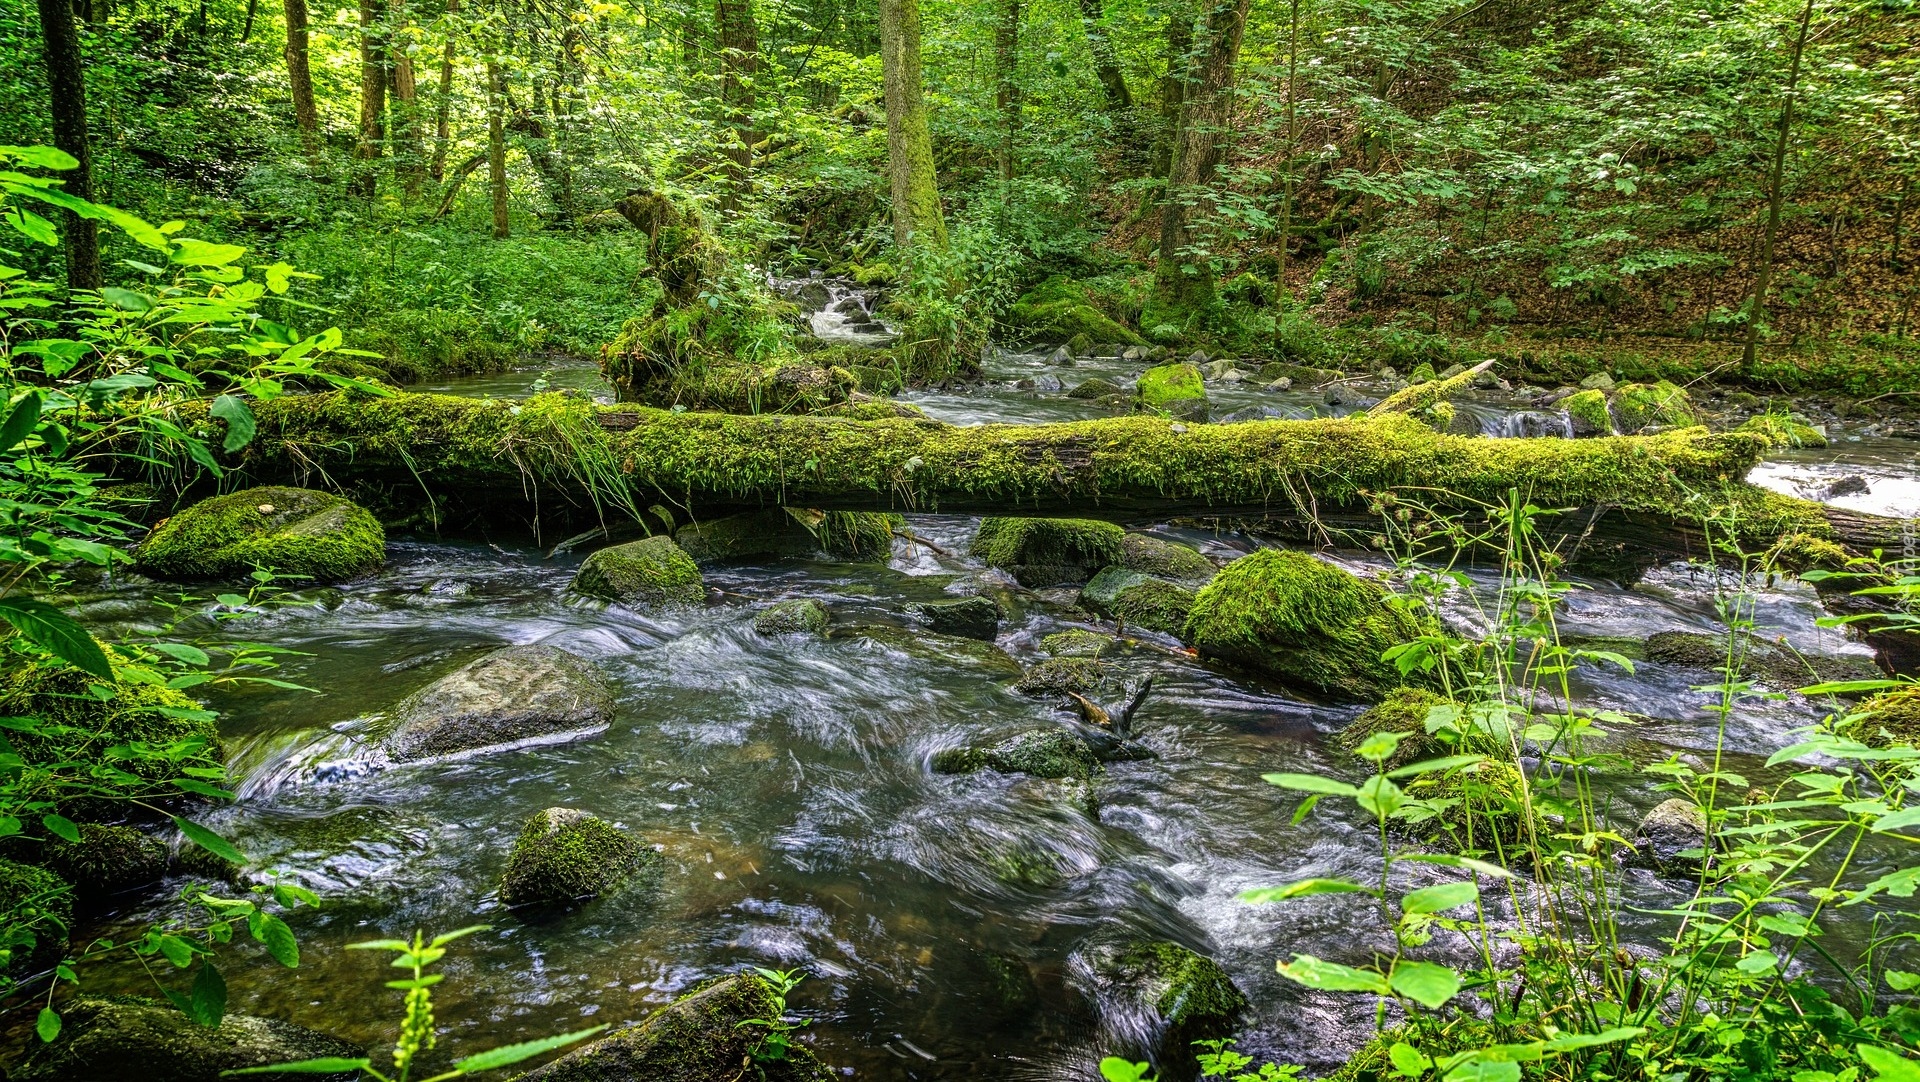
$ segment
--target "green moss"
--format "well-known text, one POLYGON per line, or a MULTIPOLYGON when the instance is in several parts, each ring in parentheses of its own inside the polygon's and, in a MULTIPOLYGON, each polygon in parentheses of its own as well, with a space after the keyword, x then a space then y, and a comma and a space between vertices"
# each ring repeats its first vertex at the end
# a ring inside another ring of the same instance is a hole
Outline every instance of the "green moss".
POLYGON ((1574 422, 1576 435, 1611 435, 1614 429, 1605 392, 1595 389, 1580 391, 1560 401, 1560 405, 1574 422))
POLYGON ((1858 705, 1850 714, 1860 719, 1850 725, 1847 732, 1862 742, 1877 747, 1901 746, 1920 747, 1920 684, 1879 694, 1858 705))
POLYGON ((1116 645, 1113 636, 1083 629, 1072 629, 1044 636, 1040 643, 1040 648, 1054 658, 1098 658, 1116 645))
POLYGON ((1339 745, 1353 753, 1371 736, 1385 732, 1405 734, 1386 764, 1389 769, 1455 753, 1456 748, 1437 736, 1428 734, 1425 725, 1430 709, 1447 701, 1440 696, 1423 688, 1404 687, 1393 690, 1340 731, 1337 738, 1339 745))
POLYGON ((1613 400, 1613 409, 1622 431, 1632 433, 1654 425, 1682 428, 1700 424, 1700 419, 1684 389, 1666 379, 1651 384, 1631 383, 1617 388, 1613 400))
POLYGON ((1203 419, 1207 410, 1207 395, 1201 374, 1196 366, 1182 362, 1153 367, 1141 374, 1136 384, 1136 399, 1142 410, 1167 413, 1185 419, 1203 419))
POLYGON ((1417 385, 1434 380, 1436 376, 1435 369, 1431 363, 1422 361, 1412 370, 1408 377, 1409 383, 1417 385))
POLYGON ((79 825, 80 838, 76 843, 53 837, 43 844, 39 861, 72 885, 81 897, 97 898, 157 881, 165 875, 169 856, 167 847, 158 840, 132 827, 89 824, 79 825))
POLYGON ((830 623, 829 611, 819 601, 807 598, 794 598, 774 604, 758 613, 753 622, 753 629, 760 634, 773 635, 801 633, 824 634, 830 623))
POLYGON ((821 512, 795 508, 777 507, 688 524, 675 533, 675 541, 697 562, 810 556, 822 552, 834 557, 869 562, 883 562, 892 555, 893 532, 903 522, 898 516, 859 512, 821 512))
POLYGON ((1825 448, 1828 444, 1827 438, 1821 430, 1787 417, 1767 414, 1752 417, 1739 426, 1738 431, 1749 432, 1762 436, 1776 449, 1813 448, 1825 448))
MULTIPOLYGON (((116 769, 140 782, 129 787, 135 793, 147 788, 172 789, 167 783, 187 767, 218 768, 225 764, 214 715, 180 691, 156 684, 119 681, 110 686, 79 670, 67 666, 25 665, 8 674, 0 685, 0 714, 42 721, 38 731, 10 730, 6 736, 23 760, 38 765, 79 764, 81 769, 104 760, 105 749, 119 745, 140 745, 149 753, 114 761, 116 769)), ((117 669, 122 669, 120 657, 112 655, 117 669)))
POLYGON ((892 556, 895 530, 904 528, 903 516, 885 514, 835 511, 826 513, 812 531, 822 547, 831 556, 865 562, 884 562, 892 556))
POLYGON ((1070 356, 1077 357, 1083 357, 1091 354, 1096 342, 1084 331, 1075 335, 1066 342, 1064 347, 1070 356))
POLYGON ((629 604, 694 604, 705 599, 704 581, 696 562, 669 537, 656 536, 597 550, 586 557, 575 576, 571 587, 577 592, 629 604))
POLYGON ((1815 569, 1833 571, 1843 569, 1851 558, 1844 548, 1830 540, 1803 533, 1791 533, 1779 539, 1764 555, 1765 565, 1781 570, 1796 573, 1815 569))
POLYGON ((65 948, 73 914, 72 895, 66 883, 49 870, 0 858, 0 914, 5 914, 9 930, 23 934, 25 942, 0 947, 0 959, 4 959, 4 975, 16 979, 45 968, 58 961, 65 948))
POLYGON ((970 746, 949 748, 935 752, 930 761, 930 766, 933 772, 941 774, 964 774, 973 773, 986 768, 988 764, 985 750, 970 746))
POLYGON ((1122 389, 1112 381, 1099 377, 1092 377, 1080 383, 1067 393, 1069 398, 1095 400, 1112 395, 1123 394, 1122 389))
POLYGON ((1182 633, 1196 598, 1194 591, 1176 583, 1119 567, 1109 567, 1094 577, 1080 593, 1080 603, 1086 607, 1109 616, 1125 625, 1177 636, 1182 633))
POLYGON ((1067 877, 1061 856, 1039 839, 1021 836, 1010 837, 990 836, 983 839, 981 861, 996 880, 1006 885, 1031 890, 1051 890, 1063 884, 1067 877))
POLYGON ((1496 839, 1509 844, 1518 838, 1526 816, 1524 801, 1525 785, 1519 770, 1512 762, 1491 758, 1469 767, 1438 776, 1424 775, 1407 784, 1407 792, 1418 799, 1443 805, 1438 815, 1415 824, 1415 831, 1433 836, 1448 830, 1464 846, 1471 838, 1471 847, 1480 850, 1491 849, 1496 839))
POLYGON ((1017 691, 1028 694, 1061 694, 1072 692, 1084 694, 1099 687, 1104 678, 1104 670, 1098 662, 1085 657, 1057 657, 1042 661, 1028 668, 1013 688, 1017 691))
POLYGON ((1144 344, 1141 337, 1097 306, 1112 301, 1086 285, 1057 275, 1047 279, 1018 299, 1007 315, 1005 323, 1018 336, 1031 340, 1066 342, 1078 336, 1085 336, 1090 343, 1144 344))
MULTIPOLYGON (((1870 659, 1862 657, 1803 655, 1782 644, 1749 633, 1741 641, 1737 659, 1742 678, 1762 683, 1781 691, 1822 681, 1873 678, 1877 673, 1870 659)), ((1650 661, 1709 672, 1723 671, 1730 661, 1729 639, 1725 634, 1667 631, 1648 636, 1644 646, 1644 656, 1650 661)))
POLYGON ((1195 549, 1147 535, 1129 533, 1123 539, 1119 567, 1169 579, 1202 580, 1210 578, 1216 571, 1214 564, 1195 549))
POLYGON ((185 579, 243 579, 257 567, 322 583, 342 582, 365 574, 384 564, 385 532, 371 514, 342 497, 313 490, 272 486, 250 489, 204 500, 161 522, 138 547, 135 558, 142 569, 161 577, 185 579))
POLYGON ((1408 386, 1390 395, 1369 409, 1370 416, 1398 413, 1419 416, 1434 410, 1454 397, 1469 390, 1482 374, 1467 370, 1454 375, 1408 386))
POLYGON ((1021 773, 1040 778, 1089 780, 1100 766, 1092 750, 1080 737, 1063 728, 1030 730, 1004 740, 984 750, 985 765, 1003 773, 1021 773))
POLYGON ((1431 618, 1409 614, 1390 605, 1385 589, 1314 557, 1298 552, 1265 549, 1231 563, 1198 595, 1186 625, 1185 638, 1203 654, 1248 666, 1290 686, 1348 701, 1377 700, 1404 681, 1396 668, 1380 656, 1392 647, 1438 630, 1431 618))
POLYGON ((1151 966, 1166 987, 1153 1004, 1170 1029, 1184 1031, 1206 1021, 1230 1021, 1248 1006, 1246 999, 1218 964, 1179 945, 1164 941, 1135 944, 1124 957, 1132 963, 1151 966))
POLYGON ((989 517, 983 520, 969 552, 994 567, 1009 571, 1023 585, 1031 587, 1047 586, 1062 582, 1083 582, 1097 570, 1122 560, 1124 532, 1119 526, 1105 521, 1078 519, 989 517))
POLYGON ((606 821, 572 809, 550 808, 532 817, 514 842, 500 886, 501 901, 512 907, 563 904, 608 893, 659 862, 658 855, 606 821))

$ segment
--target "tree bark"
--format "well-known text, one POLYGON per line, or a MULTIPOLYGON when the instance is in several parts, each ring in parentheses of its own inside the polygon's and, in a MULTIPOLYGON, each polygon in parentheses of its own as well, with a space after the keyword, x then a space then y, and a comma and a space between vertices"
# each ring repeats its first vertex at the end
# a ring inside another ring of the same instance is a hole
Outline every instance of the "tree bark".
POLYGON ((309 14, 306 0, 284 0, 287 40, 284 53, 294 111, 294 118, 303 150, 312 168, 317 172, 320 160, 319 122, 310 62, 309 14))
POLYGON ((1191 239, 1191 206, 1212 179, 1222 155, 1226 126, 1231 113, 1233 76, 1243 38, 1249 0, 1217 0, 1206 21, 1196 83, 1183 103, 1161 214, 1160 243, 1153 294, 1145 320, 1183 324, 1212 305, 1214 291, 1211 269, 1184 252, 1191 239))
POLYGON ((487 63, 488 95, 488 154, 490 199, 492 213, 493 235, 497 240, 510 236, 508 197, 505 165, 504 98, 505 94, 504 79, 498 60, 490 57, 487 63))
MULTIPOLYGON (((93 198, 92 169, 85 88, 84 63, 73 10, 69 0, 37 0, 50 95, 50 116, 55 147, 76 159, 77 167, 63 174, 65 192, 90 202, 93 198)), ((68 286, 70 290, 98 290, 103 284, 96 222, 67 210, 61 217, 68 286)))
POLYGON ((716 21, 721 57, 721 102, 724 113, 723 123, 730 129, 731 140, 724 151, 729 163, 726 173, 729 191, 725 201, 729 209, 746 183, 752 163, 753 147, 759 140, 753 129, 752 115, 755 104, 754 78, 758 69, 759 51, 756 23, 751 0, 716 0, 716 21))
POLYGON ((1748 323, 1743 355, 1743 366, 1750 370, 1755 361, 1760 330, 1765 318, 1765 305, 1772 278, 1775 247, 1782 207, 1784 164, 1790 142, 1798 78, 1815 0, 1806 0, 1790 55, 1790 66, 1771 164, 1768 188, 1768 212, 1754 288, 1748 309, 1748 323))
POLYGON ((1107 29, 1103 0, 1078 0, 1084 28, 1098 79, 1102 86, 1108 112, 1122 112, 1133 108, 1133 99, 1120 68, 1107 29))
POLYGON ((444 180, 447 153, 450 142, 450 120, 457 33, 454 20, 460 11, 460 0, 446 0, 448 28, 442 57, 436 106, 435 147, 429 172, 436 183, 444 180))
POLYGON ((258 0, 248 0, 243 23, 243 28, 238 42, 245 45, 250 39, 251 33, 256 19, 258 0))
POLYGON ((1297 99, 1298 56, 1301 32, 1301 0, 1289 0, 1287 78, 1284 117, 1287 139, 1285 154, 1282 204, 1278 229, 1278 246, 1274 301, 1283 311, 1290 300, 1286 279, 1291 237, 1292 218, 1297 180, 1294 172, 1299 142, 1297 99))
POLYGON ((880 0, 880 29, 890 185, 896 243, 903 247, 915 244, 943 248, 947 246, 947 232, 942 215, 923 86, 920 54, 921 28, 918 0, 880 0))
POLYGON ((1021 15, 1021 0, 1002 0, 996 28, 995 50, 996 68, 996 108, 1001 120, 1001 137, 997 155, 997 162, 1002 182, 1009 182, 1015 177, 1017 165, 1017 142, 1021 121, 1021 94, 1018 82, 1018 46, 1021 15))
POLYGON ((384 138, 384 119, 387 79, 384 61, 384 44, 379 26, 380 12, 375 0, 359 0, 360 47, 360 109, 359 134, 355 149, 356 173, 353 184, 355 193, 370 200, 377 191, 377 178, 374 163, 379 159, 384 138))
POLYGON ((412 59, 404 47, 405 37, 398 32, 405 24, 407 13, 405 0, 389 0, 388 17, 387 52, 390 68, 392 99, 391 103, 394 150, 396 169, 402 179, 404 194, 410 199, 418 197, 426 181, 427 164, 421 130, 415 70, 412 59))

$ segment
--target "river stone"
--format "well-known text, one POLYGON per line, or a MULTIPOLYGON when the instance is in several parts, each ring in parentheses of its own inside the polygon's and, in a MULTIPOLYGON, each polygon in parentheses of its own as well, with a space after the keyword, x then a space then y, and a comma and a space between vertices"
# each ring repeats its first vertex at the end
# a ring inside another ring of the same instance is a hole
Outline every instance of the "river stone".
MULTIPOLYGON (((80 999, 62 1005, 62 1033, 53 1043, 35 1046, 23 1062, 9 1071, 10 1082, 221 1082, 221 1072, 319 1058, 360 1058, 366 1050, 332 1036, 282 1021, 239 1014, 226 1014, 216 1030, 198 1025, 180 1011, 139 1000, 80 999)), ((263 1074, 248 1077, 283 1082, 299 1079, 344 1082, 359 1078, 357 1070, 326 1074, 263 1074)))
POLYGON ((1165 578, 1203 581, 1212 577, 1216 570, 1213 563, 1193 548, 1144 534, 1130 533, 1123 538, 1120 567, 1165 578))
POLYGON ((519 1082, 716 1082, 745 1077, 763 1078, 769 1082, 824 1082, 833 1077, 801 1042, 792 1045, 785 1060, 753 1062, 750 1056, 764 1031, 750 1020, 769 1018, 778 1010, 771 987, 755 974, 745 973, 715 982, 675 1001, 636 1025, 618 1031, 521 1076, 519 1082))
POLYGON ((809 598, 795 598, 779 602, 759 612, 753 622, 754 631, 764 635, 775 635, 801 633, 824 634, 830 623, 830 614, 821 602, 809 598))
POLYGON ((520 645, 497 650, 423 688, 400 703, 392 712, 395 724, 385 746, 395 760, 408 761, 475 750, 531 739, 581 733, 606 727, 614 716, 614 695, 605 677, 587 660, 548 645, 520 645))
POLYGON ((1174 636, 1181 635, 1196 599, 1195 593, 1183 585, 1122 567, 1109 567, 1100 572, 1080 593, 1079 602, 1083 607, 1110 617, 1127 625, 1174 636))
POLYGON ((1070 963, 1070 972, 1101 1008, 1106 1030, 1150 1041, 1150 1047, 1138 1049, 1165 1063, 1190 1062, 1194 1041, 1230 1038, 1249 1003, 1219 964, 1181 945, 1164 940, 1099 938, 1078 950, 1070 963))
POLYGON ((308 489, 267 485, 204 500, 160 522, 134 552, 139 568, 157 577, 192 580, 240 580, 259 568, 328 585, 363 576, 384 564, 385 531, 369 512, 341 496, 308 489))
POLYGON ((1033 588, 1086 582, 1097 570, 1122 560, 1124 532, 1118 525, 1096 520, 1040 518, 990 517, 983 520, 970 548, 970 554, 983 559, 988 565, 1010 572, 1021 585, 1033 588))
POLYGON ((76 895, 85 901, 98 901, 106 896, 152 883, 164 877, 169 863, 168 847, 155 838, 131 827, 87 823, 78 826, 79 840, 73 843, 57 838, 49 838, 35 859, 73 885, 76 895))
POLYGON ((607 894, 660 860, 657 854, 605 820, 575 809, 553 807, 532 816, 514 842, 500 887, 500 900, 509 907, 563 905, 607 894))
POLYGON ((1041 695, 1053 695, 1071 693, 1085 694, 1098 688, 1103 682, 1104 672, 1100 663, 1089 658, 1073 657, 1056 657, 1039 662, 1027 668, 1013 689, 1026 694, 1041 695))
POLYGON ((1135 392, 1139 407, 1144 411, 1163 413, 1177 420, 1188 421, 1205 421, 1208 415, 1209 403, 1200 370, 1192 363, 1159 365, 1143 372, 1136 382, 1135 392))
POLYGON ((1687 850, 1704 850, 1708 825, 1704 811, 1690 801, 1676 797, 1664 801, 1650 810, 1640 825, 1638 835, 1655 865, 1663 870, 1684 871, 1698 868, 1699 858, 1679 856, 1687 850))
POLYGON ((1112 381, 1099 377, 1092 377, 1080 383, 1068 392, 1068 397, 1076 399, 1099 399, 1109 395, 1120 394, 1122 389, 1112 381))
POLYGON ((655 536, 636 541, 595 550, 583 562, 572 583, 572 589, 580 593, 633 605, 694 604, 704 600, 705 590, 703 578, 694 560, 667 536, 655 536))
POLYGON ((1608 392, 1615 390, 1615 381, 1611 375, 1605 372, 1597 372, 1582 379, 1579 384, 1580 389, 1608 392))
POLYGON ((1112 635, 1084 629, 1075 628, 1047 635, 1040 641, 1040 648, 1050 656, 1058 658, 1097 658, 1117 647, 1119 641, 1112 635))
POLYGON ((997 637, 1001 616, 1000 606, 993 598, 976 596, 954 600, 920 603, 909 607, 910 611, 921 619, 929 630, 941 634, 991 642, 997 637))

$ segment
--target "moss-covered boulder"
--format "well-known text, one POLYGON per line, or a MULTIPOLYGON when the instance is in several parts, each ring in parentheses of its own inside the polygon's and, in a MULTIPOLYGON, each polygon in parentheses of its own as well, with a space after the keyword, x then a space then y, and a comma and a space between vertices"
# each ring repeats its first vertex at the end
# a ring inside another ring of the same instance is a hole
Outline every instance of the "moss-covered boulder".
POLYGON ((0 858, 0 913, 6 914, 10 930, 21 932, 22 941, 10 946, 0 946, 0 957, 5 961, 0 971, 8 977, 16 979, 44 970, 59 961, 67 945, 67 932, 73 918, 73 897, 69 885, 47 869, 0 858))
POLYGON ((1069 693, 1085 694, 1095 690, 1104 682, 1105 670, 1099 662, 1086 657, 1055 657, 1037 663, 1029 667, 1014 685, 1015 691, 1035 695, 1059 695, 1069 693))
POLYGON ((958 667, 991 679, 1016 678, 1022 673, 1022 665, 993 642, 891 625, 859 625, 835 631, 836 636, 844 635, 874 649, 894 651, 941 666, 958 667))
POLYGON ((996 640, 1002 615, 999 604, 992 598, 980 596, 951 600, 920 603, 909 606, 909 611, 921 619, 928 628, 936 633, 990 642, 996 640))
POLYGON ((1727 635, 1698 632, 1663 631, 1646 638, 1642 651, 1647 661, 1711 673, 1724 670, 1730 661, 1736 661, 1740 677, 1780 690, 1788 690, 1824 681, 1874 678, 1879 674, 1869 655, 1802 655, 1786 645, 1752 634, 1741 635, 1734 650, 1727 635))
POLYGON ((583 561, 570 587, 578 593, 632 605, 696 604, 705 599, 705 583, 697 564, 675 541, 665 536, 656 536, 596 550, 583 561))
POLYGON ((1004 323, 1016 338, 1036 342, 1065 343, 1083 335, 1089 343, 1144 344, 1141 337, 1098 306, 1103 298, 1086 286, 1059 274, 1048 278, 1019 298, 1010 309, 1004 323))
POLYGON ((1137 404, 1142 411, 1164 413, 1181 420, 1206 420, 1209 404, 1201 373, 1197 367, 1186 362, 1151 367, 1138 378, 1135 391, 1137 404))
POLYGON ((1518 766, 1504 759, 1488 758, 1474 765, 1440 774, 1424 774, 1407 783, 1406 792, 1426 805, 1402 809, 1401 817, 1412 820, 1413 833, 1431 838, 1450 835, 1448 844, 1479 851, 1493 850, 1496 839, 1507 845, 1517 842, 1528 813, 1525 803, 1528 790, 1518 766))
POLYGON ((1697 870, 1707 842, 1708 822, 1704 810, 1689 800, 1675 797, 1664 801, 1649 811, 1640 824, 1637 834, 1637 843, 1647 860, 1662 871, 1684 873, 1697 870))
POLYGON ((805 557, 824 553, 830 557, 866 562, 883 562, 891 556, 893 532, 898 517, 878 513, 824 512, 778 507, 686 525, 675 532, 675 539, 697 563, 736 560, 805 557))
POLYGON ((1615 391, 1612 406, 1621 431, 1630 434, 1639 432, 1651 426, 1688 427, 1702 423, 1700 416, 1683 388, 1669 381, 1663 380, 1651 384, 1633 383, 1622 385, 1615 391))
POLYGON ((1407 680, 1382 655, 1393 647, 1438 630, 1432 618, 1394 606, 1384 588, 1307 554, 1265 549, 1228 564, 1197 596, 1186 625, 1185 638, 1203 655, 1246 666, 1291 687, 1343 701, 1376 701, 1407 680))
POLYGON ((1738 427, 1737 431, 1753 433, 1762 436, 1776 449, 1823 448, 1829 444, 1824 430, 1788 417, 1764 413, 1750 418, 1738 427))
MULTIPOLYGON (((341 1039, 286 1022, 240 1014, 226 1014, 217 1028, 202 1027, 177 1009, 134 999, 84 999, 60 1004, 63 1028, 54 1042, 34 1047, 23 1062, 8 1072, 12 1082, 223 1082, 222 1072, 312 1059, 364 1057, 366 1050, 341 1039)), ((356 1070, 327 1074, 265 1074, 249 1076, 274 1082, 292 1082, 296 1079, 349 1082, 360 1077, 356 1070)))
MULTIPOLYGON (((182 768, 221 768, 225 761, 215 722, 216 715, 180 691, 162 685, 117 680, 104 700, 95 690, 108 687, 94 677, 70 666, 22 666, 0 681, 0 715, 38 719, 42 724, 35 730, 9 730, 6 735, 17 754, 28 763, 47 765, 68 762, 87 764, 98 762, 107 747, 136 744, 165 755, 142 755, 115 762, 116 769, 150 785, 160 785, 179 776, 182 768)), ((90 806, 95 802, 82 798, 75 806, 90 806)), ((112 654, 117 669, 122 659, 112 654)))
POLYGON ((77 897, 86 902, 96 902, 110 895, 156 882, 166 874, 169 862, 169 848, 159 840, 132 827, 89 824, 79 825, 79 841, 71 842, 58 838, 49 838, 36 855, 37 860, 73 886, 77 897))
POLYGON ((1144 1042, 1144 1047, 1125 1051, 1150 1056, 1174 1070, 1189 1071, 1194 1041, 1229 1038, 1249 1003, 1221 965, 1183 946, 1162 939, 1102 937, 1075 952, 1069 970, 1104 1015, 1104 1029, 1144 1042))
POLYGON ((1440 738, 1427 732, 1426 721, 1431 709, 1446 702, 1441 696, 1422 688, 1405 687, 1392 690, 1378 703, 1368 709, 1340 731, 1336 740, 1346 751, 1353 752, 1377 733, 1397 733, 1403 735, 1394 752, 1386 761, 1387 768, 1392 769, 1415 762, 1454 754, 1456 749, 1440 738))
POLYGON ((1078 519, 991 517, 983 520, 969 552, 992 566, 1010 572, 1020 584, 1031 588, 1086 582, 1097 570, 1121 561, 1125 531, 1111 522, 1078 519))
POLYGON ((532 817, 515 840, 500 885, 500 901, 511 907, 546 907, 567 905, 611 893, 659 864, 659 855, 607 821, 580 810, 557 807, 547 809, 532 817))
POLYGON ((384 744, 395 761, 427 759, 528 741, 546 742, 587 734, 607 727, 614 715, 614 694, 607 680, 590 661, 548 645, 520 645, 496 650, 414 693, 392 710, 392 729, 384 744))
POLYGON ((1099 758, 1085 740, 1066 728, 1027 730, 987 747, 964 747, 941 750, 934 755, 930 764, 935 773, 962 774, 988 769, 1011 774, 1023 774, 1038 778, 1090 780, 1099 769, 1099 758))
POLYGON ((776 603, 758 613, 753 622, 754 631, 764 635, 805 634, 821 635, 825 633, 830 623, 830 614, 821 602, 809 598, 795 598, 776 603))
POLYGON ((204 500, 159 523, 138 546, 135 555, 139 568, 158 577, 185 580, 240 580, 259 568, 320 583, 338 583, 365 575, 385 563, 385 534, 380 524, 369 512, 341 496, 307 489, 274 486, 249 489, 204 500))
POLYGON ((1851 719, 1844 731, 1861 742, 1877 747, 1907 746, 1920 748, 1920 684, 1882 693, 1862 702, 1850 712, 1851 719))
POLYGON ((1107 653, 1119 644, 1112 635, 1084 629, 1071 629, 1050 634, 1041 639, 1040 649, 1055 658, 1097 658, 1107 653))
POLYGON ((803 1044, 792 1045, 786 1059, 754 1061, 753 1054, 767 1031, 754 1020, 771 1018, 778 1012, 772 988, 756 974, 745 973, 715 982, 675 1001, 636 1025, 618 1031, 523 1075, 519 1082, 716 1082, 743 1076, 762 1077, 768 1082, 826 1082, 833 1077, 803 1044))
POLYGON ((1143 534, 1128 533, 1123 540, 1120 567, 1169 579, 1203 581, 1211 577, 1217 570, 1214 564, 1198 551, 1188 546, 1143 534))
POLYGON ((1123 567, 1109 567, 1097 574, 1081 591, 1079 598, 1081 606, 1110 617, 1124 625, 1177 636, 1183 632, 1197 595, 1185 586, 1123 567))
POLYGON ((1561 400, 1560 406, 1568 415, 1573 435, 1578 438, 1613 435, 1613 423, 1606 395, 1602 390, 1590 389, 1577 392, 1561 400))
POLYGON ((1123 393, 1121 388, 1111 381, 1100 377, 1092 377, 1078 384, 1068 392, 1068 397, 1076 399, 1088 399, 1095 400, 1123 393))

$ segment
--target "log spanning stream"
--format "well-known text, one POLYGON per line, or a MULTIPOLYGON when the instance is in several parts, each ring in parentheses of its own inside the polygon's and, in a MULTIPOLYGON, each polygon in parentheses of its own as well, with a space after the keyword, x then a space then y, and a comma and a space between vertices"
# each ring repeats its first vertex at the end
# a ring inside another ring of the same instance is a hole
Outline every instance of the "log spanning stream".
MULTIPOLYGON (((1325 1067, 1370 1035, 1370 1003, 1310 993, 1279 978, 1273 962, 1301 951, 1352 963, 1387 945, 1384 923, 1351 895, 1253 907, 1238 892, 1315 876, 1376 876, 1375 842, 1350 811, 1331 808, 1290 827, 1295 800, 1260 781, 1264 771, 1356 772, 1329 737, 1361 709, 1320 705, 1191 659, 1145 632, 1107 659, 1128 678, 1155 677, 1132 727, 1154 758, 1108 764, 1098 783, 1098 817, 1040 798, 1009 774, 937 775, 928 766, 936 751, 1064 722, 1059 704, 1009 687, 1048 632, 1095 625, 1072 607, 1072 590, 1026 591, 965 556, 977 519, 919 514, 885 566, 796 560, 708 568, 718 599, 699 609, 645 613, 578 600, 565 590, 579 557, 513 544, 394 542, 382 574, 338 588, 301 592, 227 633, 301 652, 280 674, 321 693, 256 689, 219 698, 243 799, 209 819, 264 866, 283 866, 325 902, 296 921, 304 964, 293 972, 239 950, 227 968, 232 1010, 285 1019, 384 1048, 397 1002, 381 957, 340 949, 359 940, 489 922, 496 930, 462 942, 437 993, 449 1056, 602 1022, 632 1021, 704 979, 751 964, 808 973, 794 1000, 820 1058, 863 1079, 1080 1079, 1142 1025, 1081 961, 1088 938, 1126 931, 1185 944, 1218 961, 1250 999, 1241 1047, 1250 1054, 1325 1067), (618 719, 593 737, 436 763, 393 765, 367 749, 385 711, 417 687, 501 644, 551 643, 594 660, 618 686, 618 719), (658 894, 604 899, 544 924, 519 921, 494 896, 510 842, 528 816, 556 804, 588 810, 639 834, 667 857, 658 894), (1009 606, 995 646, 916 631, 907 606, 985 589, 1009 606), (834 615, 831 636, 761 636, 750 624, 767 601, 818 598, 834 615)), ((1579 704, 1641 716, 1614 744, 1639 762, 1711 751, 1713 724, 1700 670, 1644 662, 1637 675, 1583 668, 1575 679, 1579 704)), ((1666 630, 1713 631, 1713 576, 1675 564, 1629 587, 1587 580, 1564 611, 1563 632, 1635 640, 1666 630)), ((1871 478, 1854 509, 1912 516, 1920 507, 1911 444, 1840 441, 1760 468, 1768 483, 1794 493, 1853 472, 1871 478)), ((1031 355, 1003 355, 989 367, 989 390, 920 399, 930 415, 958 423, 1077 419, 1082 403, 1017 382, 1057 374, 1031 355)), ((1864 648, 1814 624, 1821 611, 1810 587, 1774 584, 1760 596, 1760 629, 1810 654, 1864 658, 1864 648)), ((1762 778, 1764 758, 1821 709, 1791 696, 1749 707, 1730 736, 1734 769, 1762 778)), ((129 576, 100 588, 89 615, 110 631, 156 622, 155 584, 129 576)), ((506 397, 557 384, 592 388, 587 372, 562 370, 476 379, 444 390, 506 397)), ((1253 549, 1251 537, 1158 527, 1222 562, 1253 549)), ((1635 870, 1626 889, 1647 910, 1680 901, 1686 886, 1635 870)), ((1645 777, 1607 778, 1618 806, 1642 811, 1660 799, 1645 777)), ((170 912, 164 890, 74 939, 170 912)), ((1549 421, 1483 404, 1487 432, 1529 432, 1549 421)), ((95 975, 95 990, 143 991, 145 978, 134 968, 95 975)), ((1302 396, 1258 400, 1291 416, 1328 408, 1302 396)), ((1629 912, 1628 935, 1652 943, 1664 926, 1629 912)))

